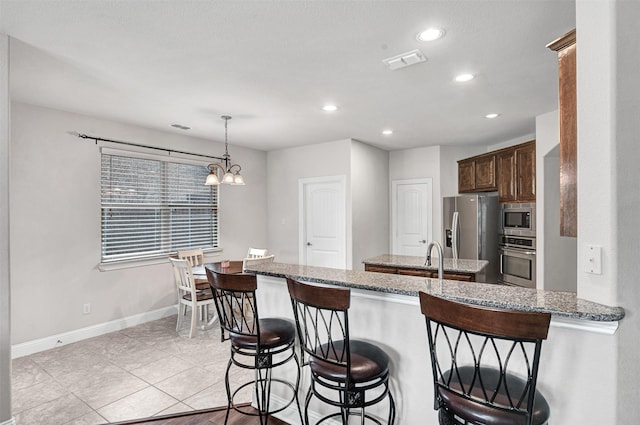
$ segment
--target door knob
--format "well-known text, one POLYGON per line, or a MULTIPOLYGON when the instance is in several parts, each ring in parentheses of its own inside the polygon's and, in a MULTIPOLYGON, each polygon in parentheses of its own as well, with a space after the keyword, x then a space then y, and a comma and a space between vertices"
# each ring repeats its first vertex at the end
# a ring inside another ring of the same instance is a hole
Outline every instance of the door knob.
POLYGON ((421 243, 425 244, 427 241, 423 239, 424 240, 417 241, 420 243, 421 243))
POLYGON ((306 245, 308 246, 312 246, 313 245, 309 242, 308 241, 306 245))

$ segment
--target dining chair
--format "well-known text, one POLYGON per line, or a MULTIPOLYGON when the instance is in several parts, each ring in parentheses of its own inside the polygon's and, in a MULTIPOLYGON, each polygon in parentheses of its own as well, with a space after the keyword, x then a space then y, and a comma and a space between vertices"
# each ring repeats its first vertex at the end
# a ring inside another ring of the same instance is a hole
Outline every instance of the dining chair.
POLYGON ((487 308, 443 299, 420 291, 421 312, 425 316, 434 387, 434 407, 438 412, 440 425, 476 424, 499 425, 543 425, 548 423, 550 412, 549 404, 536 388, 542 341, 547 338, 550 320, 550 313, 516 311, 487 308))
POLYGON ((178 332, 181 326, 183 317, 186 313, 188 307, 191 307, 191 323, 190 327, 189 338, 192 338, 196 326, 198 311, 199 307, 213 304, 214 302, 212 294, 210 290, 205 290, 197 289, 191 266, 188 260, 169 258, 172 265, 173 273, 178 295, 178 306, 179 308, 176 327, 176 332, 178 332))
MULTIPOLYGON (((194 249, 178 251, 177 254, 178 258, 186 260, 190 263, 191 267, 202 266, 204 263, 204 251, 200 248, 196 248, 194 249)), ((197 288, 203 290, 209 290, 209 285, 206 277, 200 277, 194 276, 194 280, 197 288)), ((203 305, 200 310, 201 319, 205 320, 209 320, 209 314, 208 305, 203 305)))
POLYGON ((243 259, 243 265, 242 269, 244 273, 247 269, 254 265, 269 263, 273 263, 275 255, 269 255, 264 257, 256 258, 247 258, 243 259))
POLYGON ((267 254, 268 249, 252 248, 250 246, 247 253, 246 258, 258 258, 265 257, 267 254))

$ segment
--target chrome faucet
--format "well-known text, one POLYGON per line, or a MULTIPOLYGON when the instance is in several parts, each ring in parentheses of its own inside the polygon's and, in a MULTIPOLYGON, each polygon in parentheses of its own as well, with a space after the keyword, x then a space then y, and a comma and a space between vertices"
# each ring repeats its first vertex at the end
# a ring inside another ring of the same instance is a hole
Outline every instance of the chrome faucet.
POLYGON ((431 266, 431 252, 433 247, 435 246, 438 254, 438 276, 439 280, 443 280, 443 252, 442 247, 440 243, 436 241, 433 241, 428 244, 427 249, 425 264, 427 266, 431 266))

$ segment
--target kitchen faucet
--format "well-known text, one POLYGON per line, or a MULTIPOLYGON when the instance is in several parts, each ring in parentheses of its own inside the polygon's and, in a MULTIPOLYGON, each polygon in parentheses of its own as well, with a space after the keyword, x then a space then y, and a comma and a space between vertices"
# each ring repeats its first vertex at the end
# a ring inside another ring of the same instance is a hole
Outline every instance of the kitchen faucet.
POLYGON ((443 280, 443 252, 442 247, 440 243, 436 241, 433 241, 428 244, 427 249, 425 264, 427 266, 431 266, 431 252, 433 247, 435 246, 438 253, 438 276, 439 280, 443 280))

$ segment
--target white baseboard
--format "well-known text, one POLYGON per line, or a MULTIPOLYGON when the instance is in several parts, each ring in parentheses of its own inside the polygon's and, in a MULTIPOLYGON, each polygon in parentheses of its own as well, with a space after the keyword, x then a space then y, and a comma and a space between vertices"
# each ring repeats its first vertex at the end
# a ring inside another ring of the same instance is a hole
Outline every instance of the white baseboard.
POLYGON ((12 418, 6 421, 0 423, 0 425, 16 425, 15 417, 12 417, 12 418))
MULTIPOLYGON (((18 358, 64 345, 116 331, 151 321, 177 314, 177 304, 159 309, 87 327, 18 344, 12 345, 12 358, 18 358)), ((5 425, 5 423, 0 423, 0 425, 5 425)))

